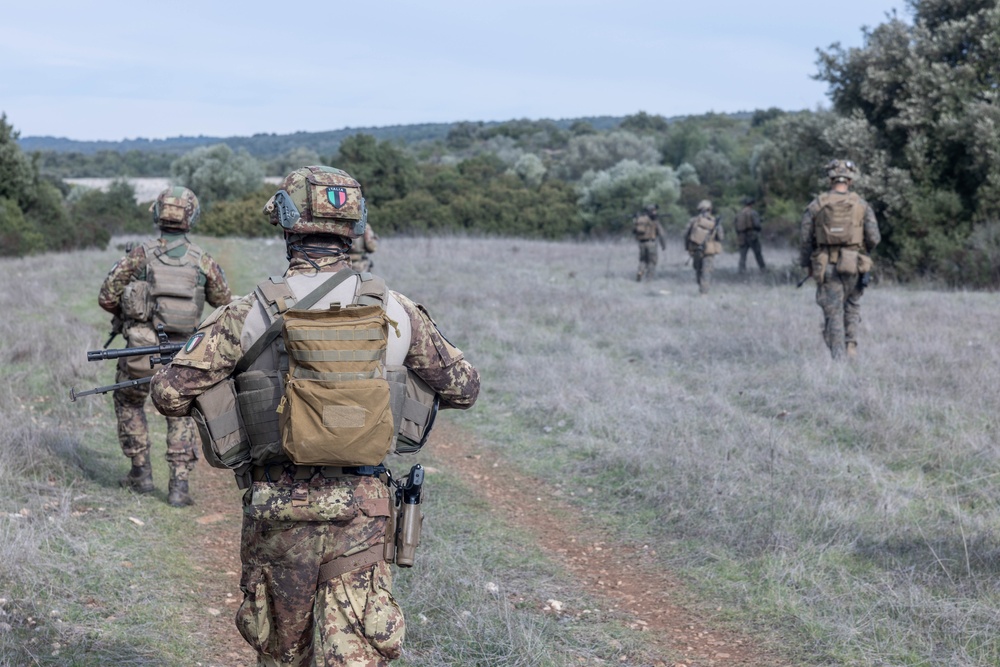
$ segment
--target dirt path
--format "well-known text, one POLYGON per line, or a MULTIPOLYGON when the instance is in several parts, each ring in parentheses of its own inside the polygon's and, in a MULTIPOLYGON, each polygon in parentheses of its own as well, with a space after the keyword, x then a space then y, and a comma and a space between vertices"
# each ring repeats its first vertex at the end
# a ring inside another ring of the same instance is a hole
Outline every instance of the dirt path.
POLYGON ((241 492, 237 490, 232 472, 213 468, 201 461, 191 478, 191 492, 196 501, 195 505, 185 510, 191 512, 194 523, 193 539, 189 542, 191 562, 199 573, 198 601, 193 613, 197 628, 193 635, 201 640, 204 650, 198 664, 204 667, 244 667, 257 664, 255 653, 238 633, 234 621, 234 615, 243 598, 239 588, 240 568, 241 492))
MULTIPOLYGON (((653 664, 657 667, 778 667, 789 664, 756 645, 752 638, 721 629, 683 605, 683 599, 692 599, 679 581, 656 564, 655 553, 642 545, 611 543, 607 536, 589 527, 570 504, 556 495, 552 487, 513 472, 505 465, 503 482, 494 477, 499 458, 472 445, 475 440, 445 420, 440 420, 430 445, 439 461, 444 461, 453 472, 476 483, 477 489, 488 497, 490 506, 537 538, 538 544, 596 596, 603 597, 633 628, 647 631, 654 647, 653 664), (531 495, 516 492, 531 489, 531 495)), ((192 491, 198 503, 191 509, 197 528, 190 557, 201 572, 200 603, 195 613, 205 648, 203 667, 242 667, 255 664, 255 656, 236 631, 232 618, 240 602, 239 571, 240 494, 235 488, 231 473, 200 464, 192 480, 192 491)))
POLYGON ((485 494, 490 506, 536 537, 539 545, 593 593, 604 598, 627 618, 632 628, 646 630, 660 653, 653 656, 656 667, 686 667, 727 666, 780 667, 789 663, 763 650, 751 638, 715 627, 698 614, 682 606, 681 599, 692 599, 679 581, 655 563, 655 553, 645 546, 610 542, 607 535, 590 527, 577 509, 556 495, 552 486, 513 472, 508 465, 503 467, 503 480, 496 478, 499 457, 473 446, 474 439, 442 420, 435 429, 432 445, 435 455, 455 472, 475 482, 477 490, 485 494))

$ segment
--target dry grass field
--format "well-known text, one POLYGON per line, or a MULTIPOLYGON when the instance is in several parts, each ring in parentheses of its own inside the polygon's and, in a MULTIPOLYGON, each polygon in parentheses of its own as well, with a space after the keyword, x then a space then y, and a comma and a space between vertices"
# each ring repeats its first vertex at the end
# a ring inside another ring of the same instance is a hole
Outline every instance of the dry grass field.
MULTIPOLYGON (((483 391, 473 411, 446 415, 450 424, 475 435, 468 446, 504 465, 570 504, 614 545, 647 545, 660 566, 686 584, 700 613, 721 626, 740 628, 798 665, 1000 665, 998 578, 1000 543, 996 322, 998 295, 879 284, 864 295, 859 362, 833 363, 823 345, 812 285, 795 290, 789 250, 767 249, 771 273, 739 278, 734 253, 722 256, 710 295, 701 297, 676 242, 661 255, 660 276, 647 284, 633 281, 637 252, 632 243, 551 243, 501 239, 384 239, 374 265, 392 287, 426 305, 445 333, 483 373, 483 391)), ((111 382, 112 368, 86 363, 84 352, 105 342, 106 319, 95 303, 97 287, 119 250, 2 261, 0 299, 7 313, 0 327, 0 622, 0 665, 191 665, 201 655, 182 616, 200 574, 189 571, 175 543, 185 538, 185 516, 156 499, 135 499, 114 486, 126 465, 117 450, 109 398, 67 402, 67 389, 111 382)), ((600 609, 592 590, 572 584, 560 562, 539 550, 511 517, 496 517, 477 489, 477 480, 453 473, 431 446, 428 516, 418 567, 399 576, 397 591, 411 624, 404 665, 654 665, 642 634, 622 626, 613 614, 552 616, 537 603, 558 595, 569 609, 600 609), (499 595, 484 595, 482 582, 497 582, 499 595)), ((283 265, 283 247, 262 241, 199 239, 221 262, 239 294, 283 265)))

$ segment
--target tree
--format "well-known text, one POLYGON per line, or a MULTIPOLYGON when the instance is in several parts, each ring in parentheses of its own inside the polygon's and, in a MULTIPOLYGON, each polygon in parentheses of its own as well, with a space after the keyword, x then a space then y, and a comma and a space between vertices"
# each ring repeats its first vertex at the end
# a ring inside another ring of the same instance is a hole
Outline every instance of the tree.
POLYGON ((4 112, 0 117, 0 197, 16 202, 22 210, 29 207, 34 202, 36 189, 35 182, 37 175, 31 160, 22 152, 17 142, 20 135, 7 121, 7 117, 4 112))
POLYGON ((415 186, 419 179, 415 160, 402 149, 387 141, 378 142, 374 136, 365 134, 356 134, 343 140, 339 147, 338 153, 331 161, 333 165, 346 171, 360 183, 367 202, 376 207, 390 200, 404 198, 415 186))
POLYGON ((219 200, 236 199, 255 191, 260 185, 264 176, 262 165, 244 149, 235 152, 225 143, 206 147, 199 147, 175 160, 170 168, 172 178, 177 184, 191 189, 197 196, 202 207, 207 210, 211 208, 212 203, 219 200))
POLYGON ((624 130, 617 130, 604 134, 588 134, 578 135, 571 138, 564 153, 557 158, 552 168, 553 172, 557 177, 571 181, 578 180, 586 171, 599 171, 608 169, 624 160, 629 160, 642 164, 658 164, 661 160, 661 155, 652 136, 640 136, 624 130))
POLYGON ((838 43, 819 53, 817 78, 830 84, 830 97, 842 120, 825 137, 840 157, 851 157, 863 167, 866 188, 878 213, 886 220, 883 251, 903 274, 948 274, 954 258, 976 226, 1000 219, 1000 69, 1000 7, 997 0, 907 0, 914 19, 911 26, 893 14, 887 22, 864 34, 864 46, 845 50, 838 43))
POLYGON ((632 215, 644 205, 657 204, 663 209, 668 209, 676 203, 680 195, 680 182, 672 168, 661 165, 642 164, 633 160, 623 160, 609 169, 598 171, 589 171, 584 175, 578 188, 580 209, 586 225, 585 232, 592 234, 620 233, 626 226, 632 215))

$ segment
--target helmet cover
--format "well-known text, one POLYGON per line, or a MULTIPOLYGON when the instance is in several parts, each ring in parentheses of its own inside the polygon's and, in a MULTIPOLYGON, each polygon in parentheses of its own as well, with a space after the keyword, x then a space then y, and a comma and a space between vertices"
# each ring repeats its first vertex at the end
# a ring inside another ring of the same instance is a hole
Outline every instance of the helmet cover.
POLYGON ((849 182, 856 179, 859 174, 857 167, 853 161, 849 160, 840 160, 836 159, 829 162, 825 168, 829 179, 836 182, 849 182))
POLYGON ((367 210, 359 182, 342 170, 326 166, 307 166, 295 170, 285 177, 279 190, 268 200, 263 210, 272 225, 281 226, 286 233, 305 234, 330 234, 353 238, 363 235, 367 219, 367 210))
POLYGON ((183 231, 188 231, 196 222, 200 215, 200 207, 197 197, 190 189, 179 186, 174 186, 161 192, 148 210, 153 214, 153 223, 164 229, 183 231))

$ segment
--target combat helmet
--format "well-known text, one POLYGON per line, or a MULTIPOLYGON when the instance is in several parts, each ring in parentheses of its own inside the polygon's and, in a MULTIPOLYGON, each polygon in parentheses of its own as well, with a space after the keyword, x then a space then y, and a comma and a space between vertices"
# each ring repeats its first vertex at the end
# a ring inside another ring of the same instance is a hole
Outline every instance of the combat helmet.
POLYGON ((297 169, 286 176, 277 192, 268 200, 263 210, 271 224, 282 227, 286 235, 293 234, 327 234, 355 238, 363 235, 367 219, 367 210, 359 182, 342 170, 326 166, 308 166, 297 169))
POLYGON ((190 189, 179 186, 175 186, 166 189, 159 194, 149 209, 153 216, 153 222, 163 230, 186 232, 195 224, 200 215, 200 207, 197 197, 190 189))
POLYGON ((829 162, 826 166, 827 175, 830 180, 836 182, 849 182, 856 179, 859 174, 857 167, 853 161, 834 159, 829 162))
POLYGON ((710 212, 712 209, 712 205, 711 201, 705 199, 700 201, 697 205, 697 210, 700 212, 710 212))

